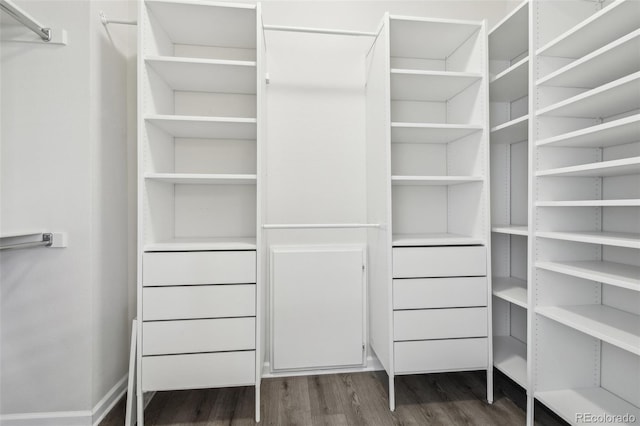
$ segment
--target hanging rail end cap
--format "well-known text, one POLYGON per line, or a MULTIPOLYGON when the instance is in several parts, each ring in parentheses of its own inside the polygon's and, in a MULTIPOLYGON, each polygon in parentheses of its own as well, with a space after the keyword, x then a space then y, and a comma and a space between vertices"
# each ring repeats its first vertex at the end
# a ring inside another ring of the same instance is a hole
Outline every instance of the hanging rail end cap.
MULTIPOLYGON (((59 248, 64 248, 68 246, 68 234, 65 232, 52 232, 54 233, 44 234, 49 236, 49 242, 48 247, 59 248)), ((44 235, 43 238, 44 240, 44 235)))
POLYGON ((107 18, 103 11, 101 10, 99 13, 100 19, 103 25, 105 26, 109 23, 107 18))
POLYGON ((52 38, 52 32, 51 28, 42 28, 42 33, 43 33, 42 37, 43 41, 47 42, 51 42, 52 38))

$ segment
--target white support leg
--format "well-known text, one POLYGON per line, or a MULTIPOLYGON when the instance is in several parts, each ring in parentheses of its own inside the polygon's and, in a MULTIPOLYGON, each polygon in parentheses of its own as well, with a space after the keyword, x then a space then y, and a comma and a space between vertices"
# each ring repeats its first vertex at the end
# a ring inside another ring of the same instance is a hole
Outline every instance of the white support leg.
POLYGON ((255 387, 255 420, 258 424, 259 423, 261 418, 260 413, 260 382, 258 382, 255 387))
POLYGON ((394 381, 395 376, 390 374, 389 377, 389 405, 390 411, 395 411, 395 379, 394 381))
POLYGON ((494 379, 493 368, 491 365, 487 370, 487 402, 491 405, 494 401, 494 379))
POLYGON ((127 395, 125 417, 125 426, 133 426, 135 422, 137 410, 140 405, 136 404, 137 399, 136 396, 137 392, 136 381, 137 373, 136 375, 137 352, 137 322, 135 318, 132 322, 132 326, 130 348, 129 369, 127 395))
POLYGON ((534 424, 534 398, 528 395, 527 396, 527 402, 526 421, 526 425, 529 426, 533 426, 534 424))

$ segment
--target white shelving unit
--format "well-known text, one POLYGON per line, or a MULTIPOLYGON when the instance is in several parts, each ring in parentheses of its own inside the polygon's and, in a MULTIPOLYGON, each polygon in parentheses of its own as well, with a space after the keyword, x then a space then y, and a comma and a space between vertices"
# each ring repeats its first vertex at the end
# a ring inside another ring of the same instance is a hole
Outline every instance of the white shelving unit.
POLYGON ((639 251, 640 247, 640 97, 638 93, 640 78, 640 1, 618 0, 601 4, 570 0, 532 2, 532 44, 531 106, 533 114, 531 124, 534 229, 530 233, 530 288, 531 332, 528 424, 533 425, 533 398, 537 399, 571 424, 581 424, 580 412, 619 417, 614 423, 635 424, 640 420, 640 285, 639 251))
MULTIPOLYGON (((166 390, 239 386, 255 386, 256 421, 260 419, 260 380, 264 353, 260 345, 261 301, 261 237, 259 232, 261 153, 261 114, 265 82, 263 78, 264 48, 260 5, 237 4, 184 0, 147 0, 141 4, 139 18, 138 101, 139 187, 137 391, 138 407, 143 407, 143 392, 166 390)), ((144 412, 138 412, 138 426, 144 426, 144 412)))

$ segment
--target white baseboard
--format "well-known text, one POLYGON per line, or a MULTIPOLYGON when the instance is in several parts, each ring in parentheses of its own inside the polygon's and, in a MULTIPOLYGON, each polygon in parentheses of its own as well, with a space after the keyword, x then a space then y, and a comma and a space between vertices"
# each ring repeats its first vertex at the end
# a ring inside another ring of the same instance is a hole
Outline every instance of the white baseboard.
POLYGON ((125 374, 99 402, 95 406, 92 411, 92 425, 97 426, 119 401, 124 395, 127 389, 128 378, 128 374, 125 374))
POLYGON ((292 377, 299 376, 325 375, 330 374, 353 373, 384 370, 384 368, 376 357, 368 356, 366 366, 335 368, 312 369, 308 370, 295 370, 271 372, 270 363, 266 361, 263 365, 263 369, 262 378, 292 377))

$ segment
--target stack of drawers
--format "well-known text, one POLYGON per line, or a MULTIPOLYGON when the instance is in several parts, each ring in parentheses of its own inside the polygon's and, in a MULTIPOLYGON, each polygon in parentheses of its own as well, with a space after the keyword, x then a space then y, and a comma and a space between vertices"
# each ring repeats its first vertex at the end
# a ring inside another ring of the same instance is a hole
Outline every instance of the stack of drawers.
POLYGON ((256 251, 203 251, 199 252, 165 252, 145 253, 143 258, 142 331, 142 390, 149 391, 254 385, 255 381, 256 311, 256 251))
POLYGON ((486 257, 486 248, 482 246, 445 247, 393 247, 394 366, 396 374, 409 374, 429 372, 486 369, 488 364, 488 336, 486 257))

